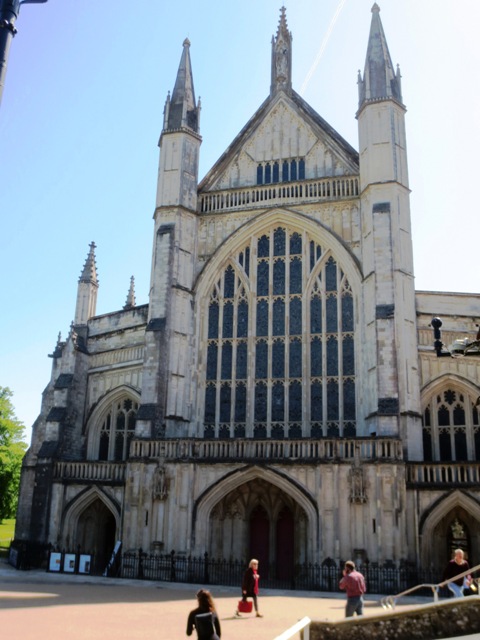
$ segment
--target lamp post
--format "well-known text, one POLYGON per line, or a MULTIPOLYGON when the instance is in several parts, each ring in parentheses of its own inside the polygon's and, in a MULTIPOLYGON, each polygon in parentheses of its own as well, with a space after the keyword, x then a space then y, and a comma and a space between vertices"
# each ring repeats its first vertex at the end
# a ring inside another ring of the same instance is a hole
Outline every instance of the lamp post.
POLYGON ((480 356, 480 327, 477 323, 477 333, 475 341, 468 338, 456 339, 447 349, 441 339, 441 328, 443 323, 439 317, 434 317, 429 325, 433 328, 434 338, 434 347, 437 357, 451 357, 480 356))
POLYGON ((3 94, 10 45, 12 40, 17 31, 15 24, 19 14, 20 6, 27 3, 44 3, 48 0, 0 0, 0 104, 3 94))

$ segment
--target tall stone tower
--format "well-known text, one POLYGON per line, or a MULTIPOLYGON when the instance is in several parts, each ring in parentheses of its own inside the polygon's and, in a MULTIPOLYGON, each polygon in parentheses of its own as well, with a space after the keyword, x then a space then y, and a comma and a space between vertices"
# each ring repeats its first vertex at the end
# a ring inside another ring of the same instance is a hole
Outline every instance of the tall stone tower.
POLYGON ((365 407, 369 432, 378 436, 393 436, 402 438, 410 459, 419 459, 421 455, 421 424, 412 245, 405 126, 405 107, 402 101, 400 70, 394 71, 379 14, 380 10, 376 2, 372 9, 372 19, 363 77, 359 74, 359 108, 357 114, 359 130, 360 182, 362 218, 362 259, 364 266, 365 341, 364 355, 370 393, 365 407))
POLYGON ((142 403, 137 420, 137 435, 143 437, 168 436, 177 437, 187 435, 187 426, 190 416, 186 414, 189 393, 192 329, 192 291, 196 253, 197 221, 197 193, 200 138, 199 131, 200 106, 196 103, 189 49, 190 43, 187 38, 183 44, 183 51, 172 96, 168 95, 165 106, 163 128, 159 142, 160 152, 152 264, 143 376, 142 403))

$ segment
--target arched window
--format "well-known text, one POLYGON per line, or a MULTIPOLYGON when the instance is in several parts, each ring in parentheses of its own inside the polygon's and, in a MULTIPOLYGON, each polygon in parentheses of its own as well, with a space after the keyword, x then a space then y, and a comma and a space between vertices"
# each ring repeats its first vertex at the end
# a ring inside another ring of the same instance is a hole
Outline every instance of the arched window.
POLYGON ((449 387, 441 392, 433 395, 423 411, 423 435, 424 457, 425 461, 455 461, 480 460, 480 431, 476 401, 468 392, 449 387))
POLYGON ((203 384, 204 407, 200 417, 204 424, 204 437, 248 437, 263 438, 356 436, 355 365, 353 296, 348 280, 332 254, 307 235, 284 227, 276 227, 251 240, 223 270, 207 297, 203 321, 203 334, 206 339, 206 352, 201 359, 204 363, 203 384))
POLYGON ((127 397, 114 400, 102 415, 99 438, 98 455, 98 460, 122 461, 128 458, 130 443, 135 433, 136 414, 139 406, 137 402, 127 397))

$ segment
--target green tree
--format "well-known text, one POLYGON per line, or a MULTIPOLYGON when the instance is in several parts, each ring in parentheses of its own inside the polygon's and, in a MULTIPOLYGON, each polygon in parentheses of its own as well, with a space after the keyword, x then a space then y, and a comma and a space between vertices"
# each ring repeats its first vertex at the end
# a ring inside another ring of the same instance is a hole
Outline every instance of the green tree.
POLYGON ((24 434, 24 425, 16 417, 13 405, 11 401, 13 394, 8 387, 0 387, 0 520, 7 518, 15 517, 18 500, 18 495, 22 460, 28 445, 23 440, 24 434))

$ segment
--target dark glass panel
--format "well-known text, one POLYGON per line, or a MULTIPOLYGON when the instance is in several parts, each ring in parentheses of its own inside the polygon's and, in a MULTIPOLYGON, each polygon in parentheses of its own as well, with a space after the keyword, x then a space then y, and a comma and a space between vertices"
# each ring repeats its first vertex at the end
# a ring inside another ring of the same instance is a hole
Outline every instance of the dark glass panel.
POLYGON ((235 274, 235 270, 230 266, 225 270, 224 279, 224 298, 234 298, 235 274))
POLYGON ((279 166, 278 162, 275 162, 273 165, 273 183, 278 183, 279 181, 279 166))
POLYGON ((284 182, 288 182, 289 180, 289 166, 288 161, 284 161, 282 165, 282 181, 284 182))
POLYGON ((344 420, 355 420, 356 418, 355 388, 355 384, 353 380, 345 380, 343 385, 344 405, 344 420))
POLYGON ((265 167, 265 184, 270 184, 272 180, 271 175, 272 171, 271 170, 271 165, 267 163, 265 167))
POLYGON ((205 394, 205 407, 204 420, 206 424, 213 423, 215 422, 216 408, 216 386, 207 386, 205 394))
POLYGON ((265 299, 257 302, 256 334, 258 336, 268 336, 268 303, 265 299))
POLYGON ((123 451, 124 447, 124 443, 125 437, 123 432, 117 432, 115 436, 114 457, 114 461, 119 461, 123 460, 124 456, 123 451))
POLYGON ((230 422, 231 408, 231 390, 230 386, 226 385, 222 385, 220 392, 220 422, 230 422))
POLYGON ((289 292, 290 294, 301 293, 302 291, 302 262, 300 257, 296 257, 290 261, 290 275, 289 292))
POLYGON ((232 377, 232 353, 233 349, 231 343, 224 343, 222 347, 221 366, 221 380, 230 380, 232 377))
POLYGON ((330 337, 327 341, 327 376, 334 376, 338 375, 338 342, 336 337, 330 337))
POLYGON ((342 297, 342 332, 353 332, 354 328, 353 313, 353 297, 349 294, 344 294, 342 297))
POLYGON ((310 329, 312 334, 321 333, 322 331, 322 302, 319 296, 312 297, 310 305, 311 309, 311 316, 310 323, 311 327, 310 329))
POLYGON ((258 165, 257 168, 257 185, 259 185, 263 184, 263 169, 262 165, 258 165))
POLYGON ((304 159, 301 159, 299 162, 299 179, 301 180, 305 179, 305 163, 304 159))
POLYGON ((289 378, 302 378, 302 344, 300 340, 294 340, 290 342, 289 357, 289 378))
POLYGON ((320 382, 316 382, 311 385, 311 421, 323 421, 323 403, 322 386, 320 382))
POLYGON ((460 405, 456 405, 453 412, 453 424, 456 426, 461 425, 465 425, 465 413, 464 408, 460 405))
POLYGON ((327 385, 327 420, 339 420, 339 399, 338 384, 336 381, 330 380, 327 385))
POLYGON ((457 429, 454 434, 455 448, 455 459, 458 461, 465 461, 468 459, 467 452, 466 433, 457 429))
POLYGON ((475 448, 475 460, 479 461, 480 459, 480 431, 478 430, 474 432, 475 448))
POLYGON ((322 376, 322 341, 318 338, 313 338, 311 342, 311 376, 322 376))
POLYGON ((232 302, 229 302, 223 305, 223 319, 222 338, 229 338, 233 337, 233 315, 234 311, 232 302))
POLYGON ((217 376, 217 366, 218 348, 216 344, 209 344, 207 351, 207 367, 206 376, 207 380, 215 380, 217 376))
POLYGON ((423 461, 433 461, 432 454, 432 439, 431 434, 428 430, 424 429, 422 434, 423 438, 423 461))
POLYGON ((273 265, 273 295, 285 295, 285 260, 276 260, 273 265))
POLYGON ((337 298, 334 296, 329 296, 326 301, 326 331, 329 333, 338 333, 338 319, 337 298))
POLYGON ((302 332, 302 304, 301 299, 297 298, 290 299, 290 324, 289 330, 291 335, 300 335, 302 332))
POLYGON ((98 459, 102 461, 108 461, 109 445, 109 434, 106 432, 102 432, 100 437, 99 454, 98 459))
POLYGON ((244 342, 237 344, 236 361, 236 379, 247 379, 247 344, 244 342))
POLYGON ((264 235, 258 239, 258 250, 257 248, 259 258, 264 257, 269 257, 269 244, 270 246, 269 236, 265 235, 264 235))
POLYGON ((245 300, 241 300, 238 305, 237 316, 237 337, 248 337, 248 304, 245 300))
POLYGON ((450 438, 450 434, 447 430, 447 432, 440 432, 439 436, 440 458, 441 461, 451 461, 452 459, 451 442, 450 438))
POLYGON ((274 256, 285 256, 286 244, 286 235, 285 230, 281 228, 277 228, 274 232, 274 256))
POLYGON ((302 253, 302 236, 298 233, 296 232, 291 234, 290 239, 290 255, 297 255, 302 253))
POLYGON ((258 342, 256 346, 256 357, 255 378, 267 378, 268 372, 268 346, 266 342, 258 342))
POLYGON ((236 386, 235 405, 235 422, 246 422, 246 387, 242 385, 236 386))
POLYGON ((257 384, 255 387, 255 417, 255 421, 260 422, 266 422, 267 418, 267 388, 265 384, 257 384))
POLYGON ((257 267, 257 296, 268 296, 269 292, 269 263, 265 261, 259 261, 257 267))
POLYGON ((343 375, 354 375, 355 371, 354 352, 354 342, 352 336, 345 336, 343 340, 343 375))
POLYGON ((302 388, 301 384, 294 383, 289 386, 289 421, 302 421, 302 388))
POLYGON ((277 300, 279 299, 273 301, 273 324, 272 331, 274 336, 285 335, 285 304, 283 300, 277 300))
POLYGON ((476 406, 474 405, 472 405, 472 419, 473 425, 479 425, 479 419, 478 410, 476 406))
POLYGON ((443 405, 439 408, 438 413, 438 422, 439 426, 449 426, 450 424, 450 415, 448 409, 443 405))
POLYGON ((293 181, 297 180, 297 164, 296 160, 292 160, 290 164, 290 179, 293 181))
POLYGON ((272 346, 272 378, 285 378, 285 344, 279 341, 275 341, 272 346))
POLYGON ((337 266, 335 261, 331 257, 327 263, 325 267, 325 281, 326 291, 337 291, 337 266))
POLYGON ((273 385, 272 392, 272 421, 277 422, 282 422, 285 420, 284 407, 284 384, 278 383, 273 385))

